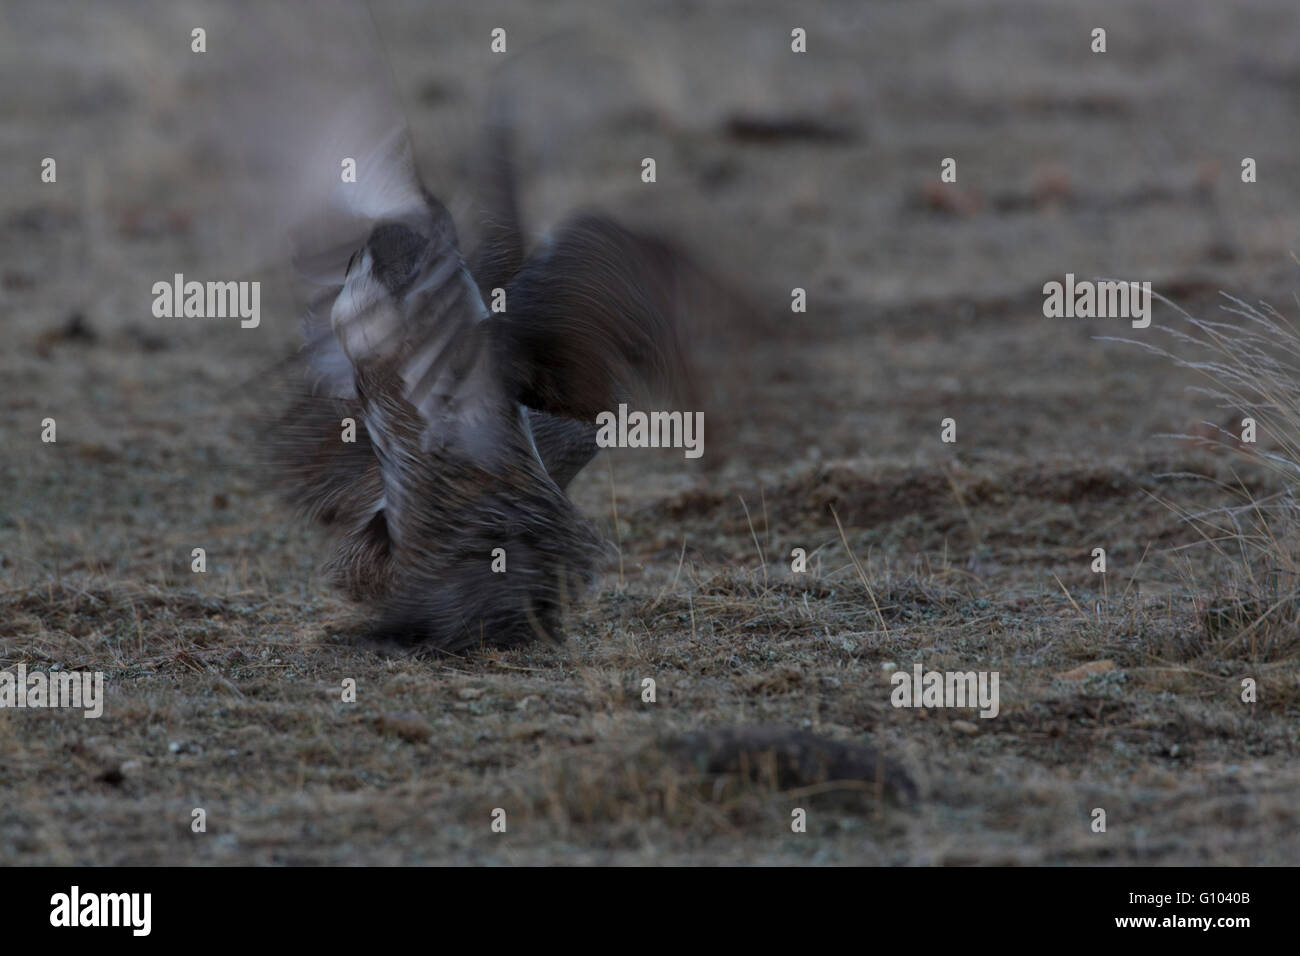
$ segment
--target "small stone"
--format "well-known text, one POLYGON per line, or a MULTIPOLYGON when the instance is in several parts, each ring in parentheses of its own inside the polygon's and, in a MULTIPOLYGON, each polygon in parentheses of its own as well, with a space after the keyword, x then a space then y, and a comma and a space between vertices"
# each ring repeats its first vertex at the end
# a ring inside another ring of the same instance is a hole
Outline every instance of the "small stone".
POLYGON ((958 719, 951 722, 950 726, 954 730, 961 733, 969 735, 974 735, 979 733, 979 729, 977 725, 970 721, 958 719))
POLYGON ((1081 680, 1091 676, 1115 670, 1115 662, 1110 659, 1102 659, 1083 664, 1069 670, 1056 674, 1056 680, 1081 680))

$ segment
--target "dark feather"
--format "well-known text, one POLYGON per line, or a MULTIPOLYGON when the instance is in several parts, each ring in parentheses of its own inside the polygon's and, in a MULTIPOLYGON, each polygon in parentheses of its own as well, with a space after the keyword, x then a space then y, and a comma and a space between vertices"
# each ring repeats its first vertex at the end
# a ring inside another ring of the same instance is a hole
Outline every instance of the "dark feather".
POLYGON ((689 390, 689 375, 679 323, 680 303, 678 275, 683 257, 668 243, 635 233, 606 218, 582 214, 566 223, 548 243, 528 260, 506 287, 507 309, 503 321, 494 327, 498 359, 510 393, 529 408, 588 421, 639 394, 679 395, 689 390))

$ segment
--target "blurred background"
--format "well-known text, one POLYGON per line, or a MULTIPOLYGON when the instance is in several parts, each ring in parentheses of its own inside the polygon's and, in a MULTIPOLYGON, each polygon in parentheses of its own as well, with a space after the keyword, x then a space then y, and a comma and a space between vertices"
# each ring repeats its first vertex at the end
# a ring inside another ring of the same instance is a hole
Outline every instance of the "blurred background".
MULTIPOLYGON (((256 109, 316 89, 310 116, 376 64, 409 121, 426 184, 454 210, 468 245, 475 234, 475 168, 489 101, 505 93, 517 107, 524 221, 537 237, 574 209, 595 207, 682 241, 752 294, 756 308, 799 343, 842 332, 885 349, 894 336, 934 330, 942 341, 1010 319, 1064 273, 1148 280, 1174 297, 1226 290, 1278 299, 1291 288, 1300 160, 1291 145, 1297 105, 1290 12, 1285 2, 1097 4, 1085 11, 1033 3, 734 3, 559 4, 527 11, 512 2, 438 5, 376 1, 358 16, 348 5, 140 3, 6 4, 2 31, 6 242, 0 304, 11 335, 5 372, 17 401, 81 379, 65 407, 99 440, 124 429, 136 449, 158 439, 153 428, 134 433, 119 385, 139 385, 138 401, 205 420, 207 431, 226 420, 221 389, 294 342, 296 300, 273 281, 284 256, 273 205, 287 187, 257 161, 275 147, 276 131, 256 109), (178 272, 197 277, 261 278, 268 321, 255 333, 151 317, 147 287, 178 272), (77 314, 104 339, 98 351, 57 350, 47 342, 77 314), (58 159, 58 184, 39 182, 40 159, 58 159), (1258 183, 1242 184, 1239 164, 1247 155, 1258 163, 1258 183), (808 290, 808 313, 789 313, 792 288, 808 290), (791 53, 792 28, 808 30, 807 54, 791 53), (940 162, 957 159, 957 183, 939 183, 940 162), (1106 28, 1108 53, 1091 53, 1091 29, 1106 28), (641 183, 640 161, 655 157, 659 181, 641 183), (205 28, 208 53, 191 53, 190 30, 205 28), (490 52, 491 30, 506 29, 508 53, 490 52), (141 342, 168 345, 140 362, 141 342)), ((856 452, 870 423, 853 412, 890 401, 895 381, 834 409, 852 418, 852 435, 815 415, 816 445, 856 452)), ((931 388, 954 376, 953 357, 936 351, 923 361, 931 388)), ((832 404, 814 355, 801 383, 832 404)), ((1067 338, 1096 331, 1076 322, 1050 331, 1067 338)), ((1063 432, 1051 427, 1034 439, 1063 448, 1063 432)), ((1049 353, 1033 370, 1063 381, 1049 353)), ((729 430, 753 446, 744 421, 729 430)))

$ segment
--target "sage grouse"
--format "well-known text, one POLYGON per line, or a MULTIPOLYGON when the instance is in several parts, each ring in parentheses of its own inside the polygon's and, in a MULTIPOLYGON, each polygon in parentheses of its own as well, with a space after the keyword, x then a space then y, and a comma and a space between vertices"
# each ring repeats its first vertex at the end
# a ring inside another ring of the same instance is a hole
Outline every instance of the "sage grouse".
POLYGON ((560 610, 590 584, 607 545, 565 495, 565 487, 595 454, 596 416, 646 388, 670 393, 687 380, 678 317, 679 277, 695 268, 669 243, 636 234, 599 215, 576 215, 527 257, 517 215, 507 122, 492 126, 484 236, 469 265, 463 260, 451 215, 418 181, 404 124, 372 139, 375 148, 358 161, 356 183, 340 186, 318 219, 296 229, 296 259, 302 271, 328 287, 305 317, 300 388, 269 432, 278 485, 302 512, 335 532, 336 548, 327 566, 334 583, 372 610, 378 637, 455 652, 488 645, 514 645, 539 637, 561 639, 560 610), (485 303, 504 294, 504 311, 489 311, 485 303), (347 418, 354 422, 355 441, 344 441, 347 418))

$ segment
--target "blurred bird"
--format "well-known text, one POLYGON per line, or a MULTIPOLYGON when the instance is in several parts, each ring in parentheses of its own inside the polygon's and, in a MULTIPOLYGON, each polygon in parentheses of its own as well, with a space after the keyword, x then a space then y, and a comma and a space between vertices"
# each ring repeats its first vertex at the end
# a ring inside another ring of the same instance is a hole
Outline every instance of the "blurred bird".
MULTIPOLYGON (((336 548, 327 568, 334 582, 373 610, 377 637, 427 644, 446 652, 561 638, 560 612, 589 586, 606 544, 565 495, 565 487, 596 453, 596 414, 642 394, 681 395, 691 390, 679 316, 685 285, 703 275, 673 244, 635 233, 600 215, 577 214, 528 255, 519 223, 508 120, 493 123, 487 160, 486 221, 479 246, 466 264, 449 211, 418 182, 404 125, 368 137, 374 147, 357 160, 357 182, 340 185, 294 232, 294 258, 301 272, 328 287, 305 315, 301 391, 268 431, 276 484, 303 513, 336 533, 336 548), (485 304, 497 289, 504 293, 505 310, 491 313, 485 304), (355 442, 342 440, 344 419, 355 421, 355 442)), ((364 127, 376 113, 359 105, 349 115, 364 127)), ((358 141, 345 116, 341 140, 358 141)))

